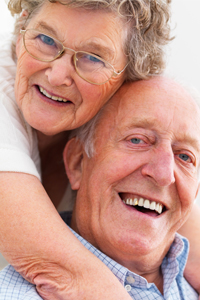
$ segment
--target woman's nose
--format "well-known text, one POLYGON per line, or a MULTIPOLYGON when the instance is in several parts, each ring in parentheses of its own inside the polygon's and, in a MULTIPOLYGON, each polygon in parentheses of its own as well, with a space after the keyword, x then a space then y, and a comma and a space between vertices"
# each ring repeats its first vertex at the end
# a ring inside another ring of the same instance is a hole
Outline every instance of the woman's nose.
POLYGON ((154 151, 149 161, 143 166, 142 170, 142 174, 143 176, 147 176, 157 184, 155 185, 162 186, 168 186, 174 183, 175 181, 174 170, 175 166, 174 155, 172 150, 170 149, 166 150, 162 149, 155 149, 152 151, 154 151))
POLYGON ((45 74, 47 76, 49 83, 53 86, 58 86, 65 85, 70 86, 73 84, 74 80, 74 76, 76 73, 72 60, 72 55, 71 55, 66 54, 61 57, 49 63, 49 67, 46 69, 45 74))

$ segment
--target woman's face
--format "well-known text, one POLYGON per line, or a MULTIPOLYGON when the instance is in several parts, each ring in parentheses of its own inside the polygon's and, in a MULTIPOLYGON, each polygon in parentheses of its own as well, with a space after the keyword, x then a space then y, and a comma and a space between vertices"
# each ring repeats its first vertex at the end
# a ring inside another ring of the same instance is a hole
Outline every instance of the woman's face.
MULTIPOLYGON (((72 60, 72 53, 66 51, 63 56, 51 62, 42 62, 35 59, 28 54, 25 49, 23 43, 22 35, 20 35, 17 42, 16 51, 18 59, 16 81, 15 88, 16 100, 27 122, 34 128, 48 135, 53 135, 65 130, 70 130, 78 127, 85 123, 93 117, 110 97, 119 87, 122 83, 124 79, 124 73, 116 77, 112 77, 108 82, 102 85, 96 85, 89 83, 84 80, 76 73, 72 60), (57 97, 64 98, 67 102, 56 101, 57 97), (55 96, 54 100, 44 95, 46 91, 50 97, 55 96), (43 93, 40 92, 40 88, 45 89, 43 93)), ((50 3, 46 2, 40 10, 30 21, 27 27, 37 29, 50 35, 62 42, 64 46, 79 51, 86 51, 97 55, 112 64, 116 71, 123 69, 127 62, 127 59, 122 49, 123 26, 119 19, 112 14, 101 11, 88 11, 81 9, 70 8, 58 3, 50 3)))

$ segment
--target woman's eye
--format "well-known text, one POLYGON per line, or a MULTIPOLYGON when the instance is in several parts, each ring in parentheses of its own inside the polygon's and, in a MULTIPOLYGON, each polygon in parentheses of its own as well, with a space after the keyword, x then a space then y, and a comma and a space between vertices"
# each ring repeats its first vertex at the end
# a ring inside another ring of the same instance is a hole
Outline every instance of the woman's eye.
POLYGON ((133 138, 129 141, 131 141, 131 143, 136 144, 144 143, 142 139, 137 138, 133 138))
POLYGON ((93 63, 100 64, 104 65, 104 62, 99 58, 98 60, 98 57, 88 54, 86 55, 85 56, 85 57, 88 61, 93 63))
POLYGON ((182 160, 186 162, 191 162, 192 161, 190 157, 191 156, 186 155, 188 154, 180 153, 182 154, 178 154, 178 157, 182 160))
POLYGON ((94 56, 90 55, 88 55, 87 58, 93 62, 101 62, 101 60, 94 56))
POLYGON ((55 43, 54 39, 46 35, 42 34, 41 33, 38 37, 41 41, 47 45, 52 46, 56 45, 55 44, 55 43))

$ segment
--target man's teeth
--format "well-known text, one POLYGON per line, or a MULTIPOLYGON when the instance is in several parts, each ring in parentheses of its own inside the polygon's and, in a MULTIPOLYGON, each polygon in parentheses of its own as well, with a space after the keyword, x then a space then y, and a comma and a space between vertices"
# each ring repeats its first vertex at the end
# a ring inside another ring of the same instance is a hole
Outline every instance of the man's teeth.
POLYGON ((133 198, 128 198, 122 201, 124 202, 124 203, 131 206, 138 206, 146 208, 152 210, 154 210, 160 214, 161 214, 163 209, 163 205, 155 202, 156 201, 149 201, 148 199, 140 198, 139 199, 137 198, 131 199, 133 198))
POLYGON ((39 88, 40 92, 46 96, 47 97, 53 100, 63 102, 67 102, 67 100, 63 98, 55 96, 51 96, 48 92, 41 87, 39 85, 39 88))

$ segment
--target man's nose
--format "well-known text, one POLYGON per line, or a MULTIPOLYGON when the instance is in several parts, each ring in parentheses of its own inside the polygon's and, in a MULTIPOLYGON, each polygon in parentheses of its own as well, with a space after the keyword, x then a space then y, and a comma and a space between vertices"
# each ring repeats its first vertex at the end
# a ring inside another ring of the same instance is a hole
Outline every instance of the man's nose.
POLYGON ((49 83, 53 86, 58 86, 65 85, 70 86, 73 84, 74 80, 74 76, 76 73, 73 63, 72 55, 68 54, 64 54, 63 56, 49 63, 49 67, 46 69, 45 74, 47 76, 49 83))
POLYGON ((152 150, 153 152, 148 162, 143 166, 142 171, 142 175, 148 177, 156 183, 156 185, 161 186, 168 186, 174 183, 175 181, 174 170, 175 166, 174 155, 172 149, 167 149, 162 148, 158 149, 154 149, 152 150))

